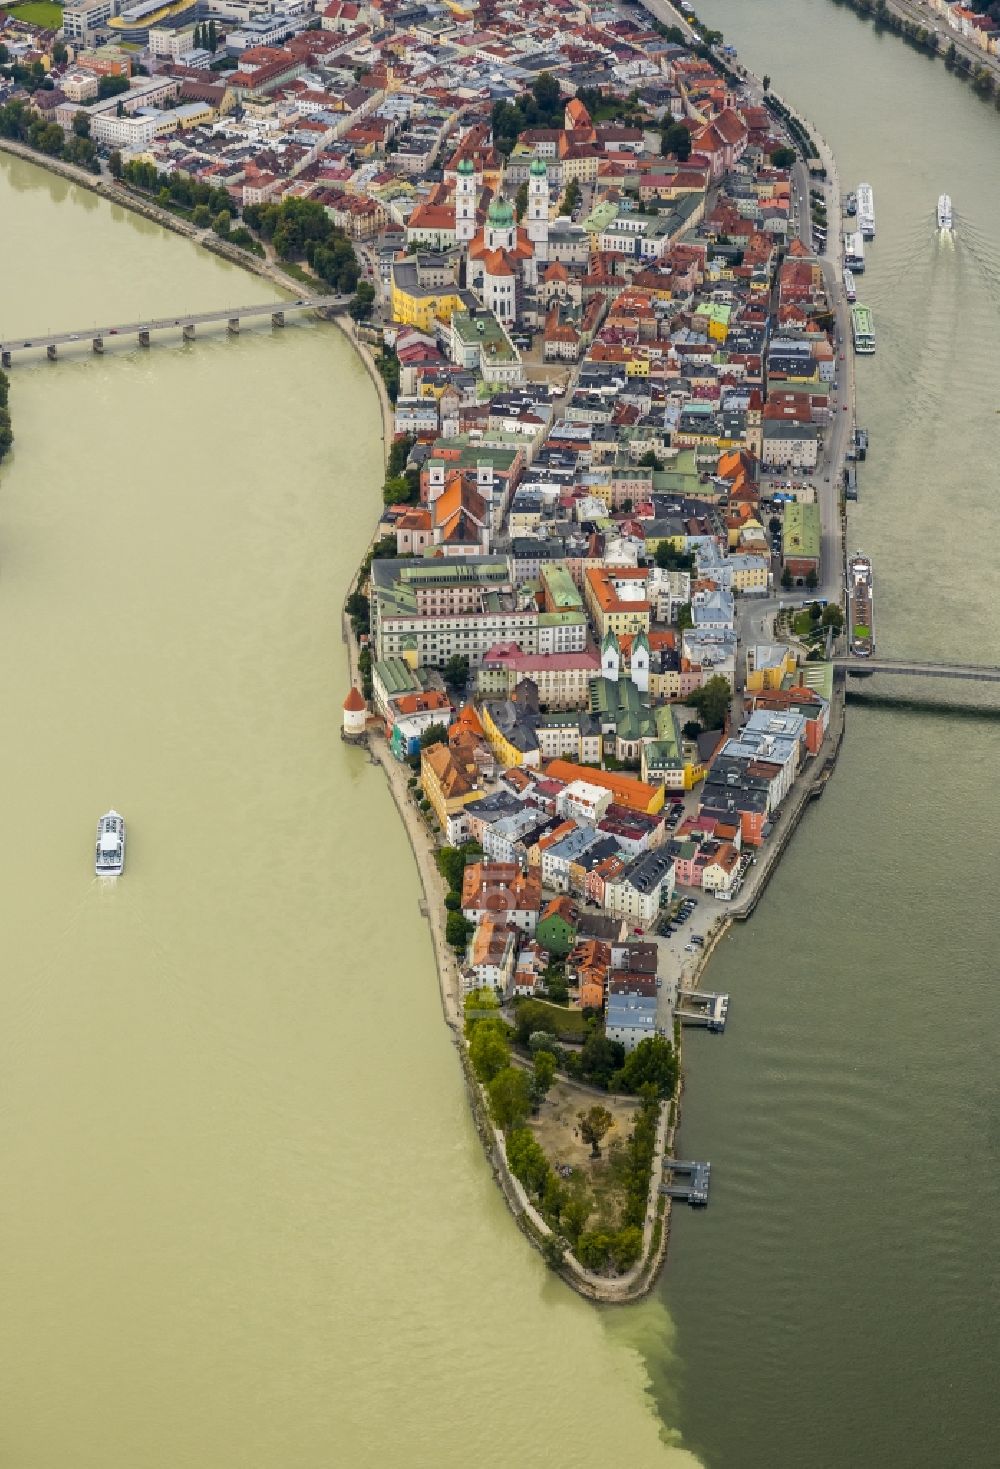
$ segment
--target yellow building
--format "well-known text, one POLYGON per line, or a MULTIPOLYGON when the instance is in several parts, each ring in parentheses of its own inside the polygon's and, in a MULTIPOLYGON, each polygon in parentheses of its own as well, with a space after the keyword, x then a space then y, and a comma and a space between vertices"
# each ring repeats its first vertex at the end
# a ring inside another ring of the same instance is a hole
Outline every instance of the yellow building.
POLYGON ((434 271, 428 280, 426 271, 422 273, 416 260, 409 259, 392 262, 392 319, 406 326, 415 326, 419 332, 432 332, 437 318, 449 323, 455 311, 469 310, 455 281, 434 271))
POLYGON ((433 810, 441 828, 445 829, 448 817, 459 813, 468 803, 482 795, 455 761, 447 744, 439 743, 421 751, 421 786, 433 810))
POLYGON ((484 734, 499 764, 504 768, 526 765, 536 767, 540 764, 540 753, 536 739, 532 739, 530 748, 521 748, 500 729, 488 705, 484 704, 479 712, 484 734))
POLYGON ((595 567, 587 570, 584 581, 585 600, 602 641, 610 631, 619 637, 626 636, 642 631, 649 634, 651 619, 651 605, 648 599, 648 574, 644 569, 595 567))
POLYGON ((757 692, 779 690, 785 678, 793 675, 797 667, 797 661, 793 650, 785 645, 750 645, 746 652, 746 692, 757 692))

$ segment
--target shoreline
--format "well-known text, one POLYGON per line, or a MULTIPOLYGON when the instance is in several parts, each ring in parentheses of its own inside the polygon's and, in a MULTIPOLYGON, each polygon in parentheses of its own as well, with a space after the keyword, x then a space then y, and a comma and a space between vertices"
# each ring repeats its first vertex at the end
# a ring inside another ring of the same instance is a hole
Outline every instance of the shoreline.
MULTIPOLYGON (((442 1010, 458 1054, 473 1120, 491 1169, 519 1229, 540 1253, 553 1235, 508 1167, 502 1135, 489 1118, 484 1092, 471 1070, 463 1035, 461 989, 457 966, 444 936, 445 888, 435 860, 433 837, 410 798, 405 775, 380 734, 366 735, 364 742, 370 762, 381 765, 413 854, 422 890, 421 913, 428 921, 437 971, 442 1010)), ((615 1277, 593 1275, 569 1254, 553 1270, 579 1295, 604 1306, 636 1303, 652 1291, 667 1261, 673 1200, 658 1193, 664 1156, 676 1156, 674 1144, 681 1126, 684 1081, 682 1041, 677 1040, 678 1082, 674 1097, 661 1103, 640 1259, 628 1273, 615 1277)), ((810 771, 800 779, 740 901, 713 921, 686 984, 698 989, 716 947, 735 924, 749 922, 810 803, 821 796, 834 771, 846 730, 846 690, 843 681, 835 685, 827 735, 810 771)), ((844 300, 839 285, 840 232, 836 230, 834 258, 820 258, 838 325, 845 344, 845 398, 850 402, 852 423, 856 412, 856 383, 844 300)), ((353 322, 337 321, 360 355, 380 398, 384 458, 386 462, 394 431, 394 413, 368 345, 357 337, 353 322)), ((839 201, 839 178, 833 151, 811 123, 771 90, 805 128, 818 149, 834 199, 839 201)), ((347 648, 351 683, 357 679, 357 643, 347 615, 342 611, 342 636, 347 648)), ((842 568, 846 529, 846 504, 838 493, 839 557, 842 568)), ((759 77, 740 63, 744 78, 762 87, 759 77)), ((377 536, 377 522, 365 551, 365 555, 377 536)))
MULTIPOLYGON (((464 1039, 460 974, 445 935, 445 886, 436 864, 434 839, 410 797, 407 778, 380 734, 369 733, 363 742, 369 762, 380 764, 410 846, 423 895, 419 907, 429 926, 443 1016, 459 1058, 473 1120, 493 1175, 521 1232, 540 1253, 553 1235, 508 1167, 502 1134, 490 1119, 483 1090, 472 1072, 464 1039)), ((658 1192, 664 1156, 672 1155, 681 1120, 684 1083, 682 1042, 677 1041, 678 1081, 674 1097, 661 1102, 643 1231, 643 1251, 636 1265, 623 1275, 611 1277, 590 1273, 570 1254, 552 1269, 582 1297, 604 1305, 634 1303, 652 1291, 667 1259, 673 1201, 658 1192)), ((686 984, 698 988, 715 948, 735 922, 748 922, 811 800, 820 796, 833 771, 844 734, 845 690, 836 688, 827 738, 809 775, 794 793, 746 894, 731 910, 715 919, 686 984)), ((293 295, 301 288, 275 265, 196 227, 127 188, 61 160, 41 154, 13 140, 0 139, 1 151, 48 170, 183 237, 293 295)), ((346 312, 336 311, 327 316, 350 342, 373 383, 379 404, 384 465, 387 461, 395 430, 395 414, 373 354, 346 312)), ((346 646, 350 682, 358 681, 358 645, 346 613, 342 608, 342 638, 346 646)), ((834 197, 838 198, 834 155, 805 119, 798 118, 821 150, 822 161, 832 173, 834 197)), ((377 536, 379 513, 358 564, 358 570, 377 536)), ((843 303, 837 295, 835 309, 842 322, 843 303)), ((357 578, 357 571, 343 594, 345 602, 357 578)), ((743 76, 760 84, 754 74, 743 67, 743 76)), ((850 393, 853 408, 854 387, 852 370, 850 393)))

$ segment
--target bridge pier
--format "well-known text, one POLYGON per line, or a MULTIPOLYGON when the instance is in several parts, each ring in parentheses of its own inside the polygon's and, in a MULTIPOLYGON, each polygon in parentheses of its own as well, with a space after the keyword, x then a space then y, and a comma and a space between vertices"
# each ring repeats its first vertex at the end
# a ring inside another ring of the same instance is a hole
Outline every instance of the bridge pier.
POLYGON ((285 312, 280 310, 272 312, 271 317, 271 322, 273 327, 284 327, 285 323, 285 312))
POLYGON ((194 340, 195 335, 195 324, 190 322, 184 324, 182 328, 182 334, 183 340, 188 341, 194 340))
POLYGON ((12 353, 5 349, 0 356, 0 364, 5 369, 12 367, 12 353))
POLYGON ((57 349, 56 344, 50 343, 46 349, 48 360, 55 362, 57 359, 57 349))
POLYGON ((141 347, 148 348, 150 345, 150 332, 145 329, 140 329, 138 333, 138 342, 141 347))
POLYGON ((100 355, 104 353, 104 346, 103 337, 99 336, 94 336, 92 344, 92 349, 95 354, 100 355))
POLYGON ((233 317, 228 320, 227 325, 227 330, 230 335, 238 335, 240 331, 240 321, 238 317, 233 317))

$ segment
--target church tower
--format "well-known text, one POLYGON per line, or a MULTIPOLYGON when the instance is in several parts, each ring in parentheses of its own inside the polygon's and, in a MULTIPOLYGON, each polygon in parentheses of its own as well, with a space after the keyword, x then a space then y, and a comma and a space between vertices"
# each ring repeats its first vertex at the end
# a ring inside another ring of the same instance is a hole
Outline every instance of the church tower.
POLYGON ((535 156, 530 166, 528 190, 527 234, 534 247, 536 261, 545 263, 548 259, 549 206, 550 202, 548 176, 546 164, 542 158, 535 156))
POLYGON ((457 178, 455 192, 455 217, 456 239, 459 244, 467 243, 472 240, 476 229, 476 214, 477 194, 475 172, 472 160, 464 156, 457 165, 457 178))
POLYGON ((497 193, 491 202, 488 210, 484 234, 486 250, 512 250, 516 242, 516 225, 513 209, 507 200, 497 193))
POLYGON ((609 630, 603 638, 601 652, 601 671, 603 677, 613 682, 618 683, 621 661, 620 647, 617 636, 613 630, 609 630))
POLYGON ((631 681, 640 692, 648 693, 649 687, 650 665, 650 645, 645 631, 639 630, 633 637, 631 648, 630 671, 631 681))

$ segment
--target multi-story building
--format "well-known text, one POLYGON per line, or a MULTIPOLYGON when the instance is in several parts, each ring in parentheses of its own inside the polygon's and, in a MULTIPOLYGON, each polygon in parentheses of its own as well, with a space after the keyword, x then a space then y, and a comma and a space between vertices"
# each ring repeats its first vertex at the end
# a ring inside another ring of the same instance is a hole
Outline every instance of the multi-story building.
POLYGON ((454 654, 466 655, 473 670, 479 667, 485 654, 498 643, 516 642, 526 653, 537 654, 539 643, 537 602, 514 591, 507 560, 483 556, 470 556, 455 560, 375 560, 372 569, 372 631, 378 659, 398 655, 417 666, 442 667, 454 654))

